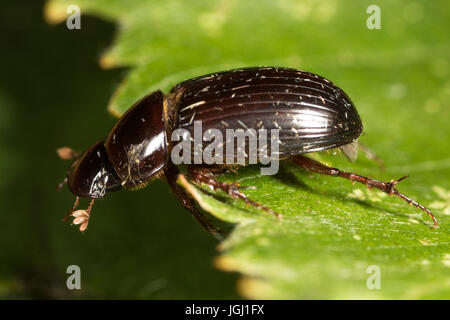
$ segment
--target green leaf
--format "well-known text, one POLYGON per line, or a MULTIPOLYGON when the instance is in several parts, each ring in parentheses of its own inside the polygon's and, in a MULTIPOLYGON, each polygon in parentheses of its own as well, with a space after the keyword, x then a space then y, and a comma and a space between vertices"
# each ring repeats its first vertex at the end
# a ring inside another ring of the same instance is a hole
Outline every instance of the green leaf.
MULTIPOLYGON (((244 193, 283 215, 281 222, 267 213, 245 207, 241 202, 203 192, 188 183, 184 184, 204 209, 220 219, 237 224, 229 236, 222 242, 216 264, 220 269, 238 271, 245 275, 238 288, 246 298, 450 298, 450 241, 449 230, 450 195, 449 109, 445 104, 450 98, 448 20, 449 3, 444 1, 380 1, 382 30, 369 30, 366 25, 368 1, 229 1, 168 1, 78 0, 82 13, 91 13, 119 23, 119 31, 115 43, 99 60, 103 67, 130 66, 130 71, 112 98, 109 110, 119 116, 142 96, 155 89, 169 90, 174 84, 190 77, 234 67, 261 65, 274 65, 294 67, 318 73, 332 80, 349 94, 360 112, 365 127, 362 141, 384 159, 387 168, 384 172, 362 155, 355 164, 347 163, 342 157, 320 154, 315 157, 342 169, 386 180, 407 174, 411 176, 397 188, 433 210, 440 223, 439 229, 431 229, 429 216, 403 202, 341 179, 310 174, 292 165, 283 165, 278 176, 261 176, 257 167, 243 168, 238 175, 226 174, 222 179, 258 187, 244 193), (381 273, 381 290, 368 290, 369 266, 378 266, 381 273)), ((65 9, 72 1, 53 0, 47 4, 46 15, 49 21, 60 21, 65 18, 65 9)))

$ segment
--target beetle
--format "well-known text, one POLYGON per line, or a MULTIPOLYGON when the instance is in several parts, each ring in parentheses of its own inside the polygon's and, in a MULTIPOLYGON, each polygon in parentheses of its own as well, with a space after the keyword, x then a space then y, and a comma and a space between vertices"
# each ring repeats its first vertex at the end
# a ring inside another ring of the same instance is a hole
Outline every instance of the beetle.
MULTIPOLYGON (((61 148, 58 153, 62 159, 74 159, 62 184, 67 183, 70 190, 76 197, 75 204, 66 217, 73 216, 73 224, 79 224, 81 232, 86 229, 94 201, 104 197, 106 193, 122 188, 134 190, 147 186, 154 179, 165 178, 181 205, 189 210, 200 224, 209 232, 216 233, 216 229, 195 206, 195 202, 176 181, 182 174, 169 156, 175 144, 169 138, 176 129, 182 128, 193 133, 195 121, 201 121, 203 133, 212 128, 224 133, 228 129, 248 128, 278 130, 280 143, 278 158, 288 160, 309 171, 335 177, 341 177, 396 196, 424 211, 433 219, 435 228, 438 222, 430 210, 397 190, 396 185, 406 177, 386 182, 373 179, 327 166, 304 155, 308 153, 338 148, 352 161, 356 160, 358 139, 363 129, 361 119, 353 103, 344 91, 328 80, 316 74, 295 69, 278 67, 251 67, 209 74, 184 81, 176 85, 165 95, 159 90, 152 92, 138 101, 117 121, 104 140, 97 141, 80 156, 69 148, 61 148), (86 210, 77 210, 80 196, 90 198, 91 202, 86 210)), ((246 197, 242 190, 246 188, 235 183, 220 182, 215 178, 223 171, 233 167, 229 165, 190 164, 186 173, 193 183, 208 185, 215 190, 222 190, 232 197, 279 216, 269 208, 246 197)))

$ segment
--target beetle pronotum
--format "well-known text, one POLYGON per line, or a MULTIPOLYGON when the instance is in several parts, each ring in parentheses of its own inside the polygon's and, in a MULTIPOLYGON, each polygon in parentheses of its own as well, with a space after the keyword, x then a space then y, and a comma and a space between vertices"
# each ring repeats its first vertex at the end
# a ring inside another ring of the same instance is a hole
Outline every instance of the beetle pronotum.
MULTIPOLYGON (((217 231, 196 207, 194 202, 176 181, 181 173, 171 160, 169 155, 174 143, 168 139, 176 128, 184 128, 189 131, 194 131, 194 120, 201 121, 203 131, 213 128, 224 131, 231 128, 255 128, 278 129, 280 145, 279 156, 292 162, 309 171, 347 179, 401 198, 410 204, 426 212, 437 227, 437 220, 427 208, 396 190, 396 185, 406 177, 385 182, 329 167, 303 155, 312 152, 340 148, 352 162, 357 157, 357 140, 362 131, 362 122, 350 98, 338 87, 328 80, 313 73, 288 68, 266 67, 257 67, 231 70, 202 76, 176 84, 166 96, 159 90, 144 97, 133 105, 116 123, 105 139, 94 144, 80 156, 66 147, 59 152, 62 159, 75 158, 65 180, 73 194, 77 196, 75 204, 67 217, 74 216, 74 224, 80 224, 81 232, 86 229, 94 199, 103 198, 107 191, 115 191, 122 187, 134 190, 145 186, 154 179, 165 177, 171 189, 183 206, 188 209, 204 228, 213 233, 217 231), (77 210, 79 196, 93 199, 87 210, 77 210)), ((229 167, 225 165, 188 165, 188 176, 194 183, 204 183, 215 189, 222 190, 234 198, 240 199, 251 205, 276 214, 267 207, 246 197, 239 184, 219 182, 215 176, 229 167)))

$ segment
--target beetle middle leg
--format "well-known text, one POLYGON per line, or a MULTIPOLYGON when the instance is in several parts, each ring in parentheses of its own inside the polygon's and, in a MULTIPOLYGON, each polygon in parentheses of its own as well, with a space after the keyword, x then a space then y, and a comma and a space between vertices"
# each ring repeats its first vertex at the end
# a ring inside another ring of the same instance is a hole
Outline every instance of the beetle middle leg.
POLYGON ((319 162, 304 156, 300 155, 292 157, 292 161, 303 168, 309 171, 332 176, 345 178, 353 182, 361 183, 365 185, 369 188, 376 188, 386 193, 391 196, 393 195, 397 196, 412 205, 424 211, 432 218, 434 223, 433 227, 436 227, 438 224, 437 220, 429 209, 420 204, 416 201, 399 192, 395 188, 396 185, 408 176, 405 176, 397 180, 392 180, 389 182, 384 182, 366 177, 353 173, 342 171, 336 168, 329 167, 319 162))
POLYGON ((384 171, 385 167, 383 159, 380 157, 371 149, 364 144, 362 144, 359 140, 358 143, 358 147, 366 156, 369 159, 376 162, 379 168, 383 171, 384 171))
MULTIPOLYGON (((62 221, 65 222, 68 220, 68 219, 73 213, 77 208, 79 205, 79 197, 77 196, 73 206, 71 210, 63 217, 62 221)), ((67 179, 66 177, 65 181, 67 179)))
POLYGON ((203 183, 211 187, 214 191, 218 189, 226 193, 230 196, 235 199, 239 199, 243 201, 247 204, 257 208, 265 211, 274 215, 278 218, 282 218, 280 214, 274 211, 258 202, 252 200, 248 198, 245 194, 240 191, 243 189, 250 189, 255 187, 251 187, 242 186, 236 183, 223 182, 219 181, 215 178, 217 174, 223 170, 222 168, 198 166, 192 165, 188 167, 188 173, 195 183, 203 183))
POLYGON ((170 166, 165 172, 165 176, 172 191, 182 206, 187 209, 202 227, 208 232, 214 235, 222 234, 221 230, 211 224, 201 211, 199 211, 195 206, 195 202, 189 196, 185 190, 180 186, 177 183, 178 176, 181 174, 178 169, 174 166, 170 166))

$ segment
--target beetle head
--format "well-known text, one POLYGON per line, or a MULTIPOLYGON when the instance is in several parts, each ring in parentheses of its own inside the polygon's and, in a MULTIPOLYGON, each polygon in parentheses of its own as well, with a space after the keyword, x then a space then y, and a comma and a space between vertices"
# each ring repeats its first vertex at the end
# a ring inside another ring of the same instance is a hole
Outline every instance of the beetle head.
POLYGON ((94 144, 73 162, 67 174, 67 181, 70 191, 78 197, 88 197, 94 199, 103 198, 106 192, 118 190, 121 186, 120 181, 108 158, 104 145, 104 141, 101 141, 94 144))

